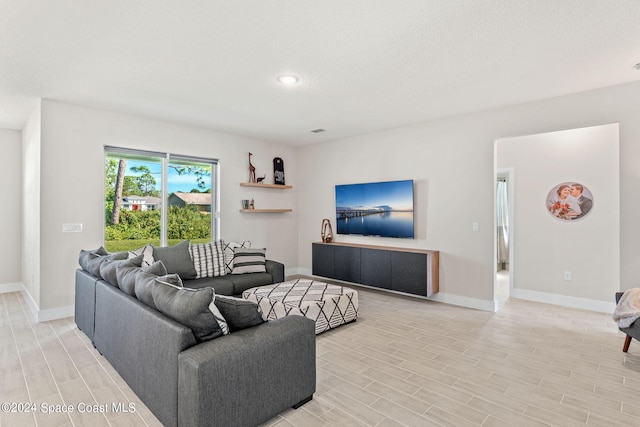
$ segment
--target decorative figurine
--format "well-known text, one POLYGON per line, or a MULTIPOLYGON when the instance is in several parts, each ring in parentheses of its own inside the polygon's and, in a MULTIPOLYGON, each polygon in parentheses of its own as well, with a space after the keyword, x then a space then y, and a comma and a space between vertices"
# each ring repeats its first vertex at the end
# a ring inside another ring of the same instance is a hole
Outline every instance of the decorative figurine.
POLYGON ((263 183, 264 179, 266 178, 266 174, 262 177, 258 177, 257 179, 257 183, 263 183))
POLYGON ((273 158, 274 176, 274 184, 281 185, 285 185, 284 164, 282 158, 278 157, 273 158))
POLYGON ((331 224, 329 219, 323 219, 322 221, 321 230, 321 234, 322 242, 325 243, 331 243, 333 238, 333 233, 331 224))
POLYGON ((252 163, 251 164, 251 159, 252 153, 249 152, 249 182, 252 183, 256 183, 256 170, 252 163))
POLYGON ((255 209, 254 201, 253 197, 250 201, 249 208, 250 209, 255 209))

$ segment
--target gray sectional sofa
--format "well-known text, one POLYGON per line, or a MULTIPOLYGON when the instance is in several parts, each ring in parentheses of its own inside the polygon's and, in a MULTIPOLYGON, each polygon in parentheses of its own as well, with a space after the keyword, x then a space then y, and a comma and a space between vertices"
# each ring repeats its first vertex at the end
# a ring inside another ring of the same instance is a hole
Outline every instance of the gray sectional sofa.
MULTIPOLYGON (((92 272, 82 268, 76 271, 76 324, 92 341, 97 350, 104 356, 157 418, 166 426, 254 426, 264 422, 291 407, 295 408, 311 400, 316 385, 315 326, 313 321, 301 316, 292 316, 247 327, 204 342, 195 330, 144 302, 92 272)), ((184 280, 184 286, 192 285, 195 290, 183 292, 194 294, 213 286, 217 295, 234 295, 250 287, 284 280, 284 265, 270 261, 266 272, 216 278, 184 280)))

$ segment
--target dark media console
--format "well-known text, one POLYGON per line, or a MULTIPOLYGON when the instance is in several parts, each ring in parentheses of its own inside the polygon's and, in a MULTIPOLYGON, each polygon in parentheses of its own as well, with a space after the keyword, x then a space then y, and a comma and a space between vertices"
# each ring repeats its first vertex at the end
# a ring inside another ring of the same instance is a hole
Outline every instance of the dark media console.
POLYGON ((404 293, 428 297, 439 291, 439 251, 343 243, 319 243, 312 243, 312 275, 319 276, 404 293))

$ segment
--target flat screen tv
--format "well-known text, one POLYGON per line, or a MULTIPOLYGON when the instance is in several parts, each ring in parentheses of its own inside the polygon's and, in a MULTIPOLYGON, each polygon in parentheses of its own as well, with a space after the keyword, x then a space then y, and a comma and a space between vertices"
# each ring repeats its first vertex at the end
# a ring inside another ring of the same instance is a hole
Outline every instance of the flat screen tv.
POLYGON ((413 180, 336 185, 336 212, 337 234, 375 236, 401 238, 414 238, 413 191, 413 180))

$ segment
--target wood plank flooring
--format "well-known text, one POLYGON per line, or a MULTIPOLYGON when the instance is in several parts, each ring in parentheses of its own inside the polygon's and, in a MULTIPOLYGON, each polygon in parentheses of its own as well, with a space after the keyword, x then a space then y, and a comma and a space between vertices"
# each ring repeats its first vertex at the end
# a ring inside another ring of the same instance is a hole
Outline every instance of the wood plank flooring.
MULTIPOLYGON (((317 390, 313 400, 297 410, 285 411, 264 425, 273 427, 354 426, 618 426, 640 425, 640 342, 633 341, 628 354, 621 352, 624 336, 617 329, 610 315, 506 298, 496 314, 359 288, 360 305, 358 321, 324 333, 317 337, 317 390)), ((34 403, 37 411, 28 413, 0 412, 0 426, 156 426, 160 424, 69 318, 43 323, 33 323, 22 294, 16 292, 0 294, 0 402, 34 403), (42 409, 51 405, 81 405, 108 404, 109 412, 58 412, 62 406, 47 415, 42 409), (110 404, 115 402, 136 412, 114 411, 110 404)))

